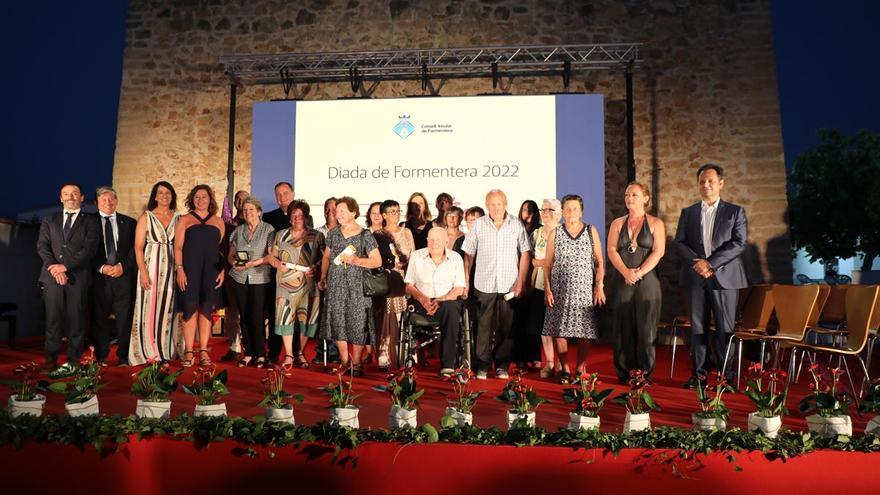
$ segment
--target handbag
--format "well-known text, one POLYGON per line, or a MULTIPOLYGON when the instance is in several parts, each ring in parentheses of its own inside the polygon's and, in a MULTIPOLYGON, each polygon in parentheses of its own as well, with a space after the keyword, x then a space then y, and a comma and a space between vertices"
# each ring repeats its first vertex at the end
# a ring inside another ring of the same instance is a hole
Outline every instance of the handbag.
MULTIPOLYGON (((387 296, 389 289, 388 272, 382 267, 374 269, 364 269, 362 285, 364 295, 368 297, 379 296, 387 296)), ((361 248, 364 257, 367 257, 364 234, 365 230, 362 230, 360 235, 361 239, 361 248)))

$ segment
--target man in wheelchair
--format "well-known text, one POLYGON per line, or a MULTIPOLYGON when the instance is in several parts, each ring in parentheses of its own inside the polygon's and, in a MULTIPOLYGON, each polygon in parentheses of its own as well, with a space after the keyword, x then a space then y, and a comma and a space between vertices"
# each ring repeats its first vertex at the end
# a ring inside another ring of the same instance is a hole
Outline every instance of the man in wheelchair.
POLYGON ((411 297, 410 304, 413 308, 413 313, 427 317, 424 321, 434 320, 439 323, 441 347, 441 375, 452 374, 456 363, 458 342, 462 315, 462 303, 459 299, 465 288, 465 280, 463 260, 459 254, 447 248, 448 234, 444 228, 434 227, 428 233, 428 247, 417 250, 411 255, 405 276, 406 294, 411 297))

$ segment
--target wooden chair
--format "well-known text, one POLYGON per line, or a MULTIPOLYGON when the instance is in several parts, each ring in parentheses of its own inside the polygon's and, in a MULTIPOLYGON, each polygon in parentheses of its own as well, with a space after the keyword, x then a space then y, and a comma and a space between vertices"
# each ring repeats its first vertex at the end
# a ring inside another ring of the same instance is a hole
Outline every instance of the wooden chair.
POLYGON ((828 353, 832 357, 836 355, 847 371, 851 388, 855 390, 846 360, 847 356, 855 356, 861 364, 864 378, 858 392, 858 397, 861 398, 865 385, 870 382, 870 376, 864 360, 859 355, 865 347, 868 339, 869 327, 873 320, 873 315, 877 310, 877 301, 880 287, 876 286, 850 286, 846 293, 846 310, 848 331, 846 335, 846 342, 840 347, 826 346, 802 342, 793 344, 793 350, 789 366, 792 369, 796 352, 799 348, 803 352, 817 352, 828 353))
POLYGON ((763 361, 764 349, 767 343, 771 343, 774 360, 774 365, 778 360, 780 343, 787 343, 802 342, 806 333, 808 323, 817 299, 819 291, 819 285, 773 285, 771 289, 775 312, 779 327, 774 334, 754 332, 756 333, 740 332, 734 336, 740 340, 740 346, 743 341, 759 341, 761 345, 761 358, 763 361))
MULTIPOLYGON (((752 287, 742 306, 742 316, 735 329, 728 344, 722 367, 722 375, 725 375, 730 353, 731 346, 735 340, 737 344, 737 388, 739 388, 742 357, 742 340, 753 340, 754 336, 767 336, 767 327, 773 312, 774 302, 771 285, 763 284, 752 287)), ((762 340, 761 355, 762 362, 764 354, 764 344, 762 340)))
POLYGON ((833 344, 840 340, 846 335, 846 292, 853 285, 833 285, 821 284, 828 287, 829 293, 827 300, 821 312, 817 324, 811 326, 811 332, 820 335, 831 335, 833 344))
POLYGON ((682 289, 679 294, 681 304, 684 309, 685 314, 675 316, 672 320, 672 322, 658 322, 658 330, 664 330, 672 333, 672 351, 670 371, 670 378, 673 377, 677 346, 678 334, 678 329, 689 330, 691 327, 691 322, 687 302, 682 289))

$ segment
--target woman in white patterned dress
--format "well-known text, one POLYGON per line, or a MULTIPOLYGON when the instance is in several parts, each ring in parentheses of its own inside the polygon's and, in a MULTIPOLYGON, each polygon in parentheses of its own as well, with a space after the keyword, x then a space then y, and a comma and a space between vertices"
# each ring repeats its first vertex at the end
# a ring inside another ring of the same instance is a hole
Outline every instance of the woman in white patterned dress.
POLYGON ((179 215, 176 211, 176 193, 170 183, 161 180, 153 186, 145 212, 138 220, 135 235, 135 254, 139 272, 134 311, 131 340, 128 362, 132 365, 144 364, 152 360, 172 361, 179 352, 180 338, 175 308, 174 263, 174 234, 179 215))
POLYGON ((567 194, 562 200, 562 215, 564 222, 553 231, 548 239, 544 269, 546 314, 542 334, 555 338, 557 356, 562 365, 560 383, 566 384, 571 382, 571 374, 567 357, 568 347, 567 338, 577 338, 577 372, 584 372, 591 339, 598 338, 597 320, 594 307, 605 304, 604 282, 604 261, 598 233, 595 227, 582 223, 583 203, 581 196, 567 194))

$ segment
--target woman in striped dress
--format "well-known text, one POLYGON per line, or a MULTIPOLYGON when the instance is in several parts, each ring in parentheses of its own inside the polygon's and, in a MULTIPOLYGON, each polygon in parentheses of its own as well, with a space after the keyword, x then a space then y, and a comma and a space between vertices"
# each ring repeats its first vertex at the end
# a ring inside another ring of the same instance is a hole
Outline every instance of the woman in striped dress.
POLYGON ((176 211, 176 193, 169 182, 161 181, 153 186, 145 213, 138 220, 135 236, 135 253, 139 272, 135 303, 129 359, 131 365, 143 364, 155 359, 166 361, 173 360, 178 353, 180 342, 177 317, 175 313, 174 258, 174 234, 179 215, 176 211))

